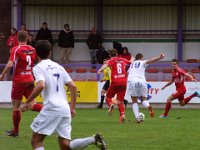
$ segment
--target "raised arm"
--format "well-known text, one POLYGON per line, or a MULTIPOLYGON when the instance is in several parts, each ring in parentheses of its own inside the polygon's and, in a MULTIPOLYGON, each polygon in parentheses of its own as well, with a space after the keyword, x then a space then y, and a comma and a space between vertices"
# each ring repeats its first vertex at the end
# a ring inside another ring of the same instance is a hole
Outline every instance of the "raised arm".
POLYGON ((146 61, 146 64, 155 63, 153 62, 159 61, 159 60, 164 58, 166 56, 162 53, 161 52, 160 56, 154 57, 146 61))

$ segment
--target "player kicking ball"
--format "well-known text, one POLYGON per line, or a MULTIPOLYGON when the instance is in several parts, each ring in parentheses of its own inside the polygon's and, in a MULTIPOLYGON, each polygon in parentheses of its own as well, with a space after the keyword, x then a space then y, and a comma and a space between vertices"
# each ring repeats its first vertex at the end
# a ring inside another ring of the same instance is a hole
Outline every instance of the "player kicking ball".
POLYGON ((191 95, 185 98, 184 97, 184 96, 186 92, 186 88, 184 84, 185 77, 189 77, 191 80, 196 82, 196 81, 193 77, 193 76, 188 73, 187 73, 182 69, 178 66, 178 61, 177 59, 173 59, 171 63, 173 69, 172 72, 172 77, 170 81, 164 86, 160 89, 163 90, 169 86, 173 83, 175 83, 176 88, 176 92, 175 92, 168 97, 167 100, 165 108, 165 110, 164 114, 160 115, 160 118, 167 118, 168 116, 168 114, 171 108, 171 102, 175 100, 176 99, 180 100, 179 101, 180 106, 184 106, 185 105, 194 97, 199 97, 200 99, 200 94, 197 92, 195 92, 191 95))

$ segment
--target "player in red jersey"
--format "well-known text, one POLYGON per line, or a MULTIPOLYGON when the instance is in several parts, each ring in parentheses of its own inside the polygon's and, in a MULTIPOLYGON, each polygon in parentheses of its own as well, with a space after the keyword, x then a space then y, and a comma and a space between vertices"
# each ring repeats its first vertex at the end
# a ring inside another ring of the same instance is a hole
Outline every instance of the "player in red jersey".
POLYGON ((126 90, 127 77, 126 66, 131 63, 131 62, 123 58, 117 57, 118 54, 116 49, 114 49, 109 51, 111 59, 107 61, 107 63, 103 65, 102 66, 98 71, 98 74, 101 74, 100 73, 104 68, 109 67, 111 68, 111 83, 106 95, 106 103, 108 104, 109 108, 108 113, 111 114, 114 107, 114 105, 112 101, 112 99, 117 93, 117 99, 118 109, 120 113, 120 123, 123 123, 125 119, 124 106, 123 102, 126 90))
MULTIPOLYGON (((14 66, 14 74, 12 86, 12 91, 11 95, 12 101, 12 107, 13 113, 12 117, 13 121, 13 129, 10 131, 6 131, 7 136, 17 137, 18 135, 19 130, 19 126, 21 118, 20 106, 22 99, 23 95, 26 98, 28 98, 32 91, 34 87, 34 78, 32 72, 32 68, 34 64, 36 57, 35 49, 29 45, 26 44, 28 35, 27 34, 27 33, 23 31, 19 31, 18 35, 18 39, 19 45, 12 48, 12 49, 9 60, 3 71, 0 76, 0 80, 3 80, 6 73, 14 66)), ((34 102, 29 105, 30 110, 38 111, 38 112, 42 109, 42 105, 41 104, 37 104, 34 102)))
POLYGON ((186 92, 186 88, 184 84, 185 77, 189 77, 191 80, 192 81, 196 81, 193 77, 193 76, 188 73, 187 73, 182 69, 178 66, 178 60, 174 59, 173 59, 171 63, 172 63, 172 67, 173 69, 172 73, 172 77, 170 81, 163 87, 162 88, 161 90, 163 90, 168 86, 170 86, 174 81, 176 88, 176 92, 175 92, 169 96, 167 100, 164 114, 161 115, 160 118, 166 118, 168 117, 168 113, 171 107, 171 102, 176 99, 180 100, 179 101, 180 106, 184 106, 185 105, 194 97, 200 97, 200 94, 197 92, 195 92, 191 95, 185 98, 184 99, 184 95, 186 92))

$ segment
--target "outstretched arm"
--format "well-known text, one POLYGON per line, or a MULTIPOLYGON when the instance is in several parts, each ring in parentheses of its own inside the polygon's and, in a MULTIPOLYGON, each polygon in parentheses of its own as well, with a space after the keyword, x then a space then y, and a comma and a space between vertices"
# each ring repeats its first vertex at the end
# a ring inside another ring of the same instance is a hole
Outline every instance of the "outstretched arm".
POLYGON ((191 74, 187 73, 186 72, 185 76, 190 78, 190 80, 196 82, 197 81, 191 74))
POLYGON ((104 69, 108 67, 108 64, 103 64, 100 69, 99 69, 97 73, 100 74, 100 72, 104 69))
POLYGON ((161 52, 160 56, 154 57, 146 61, 146 64, 155 63, 153 62, 159 61, 159 60, 164 58, 166 56, 162 53, 161 52))
POLYGON ((161 90, 163 90, 168 86, 169 86, 173 83, 173 79, 171 79, 166 85, 161 88, 161 90))

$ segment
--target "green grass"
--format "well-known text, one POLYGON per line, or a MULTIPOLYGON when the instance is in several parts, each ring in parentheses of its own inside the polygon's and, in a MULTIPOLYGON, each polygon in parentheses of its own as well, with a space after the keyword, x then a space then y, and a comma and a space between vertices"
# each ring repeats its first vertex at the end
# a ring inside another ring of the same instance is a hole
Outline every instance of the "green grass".
MULTIPOLYGON (((105 140, 109 146, 109 150, 176 150, 194 150, 200 148, 200 110, 194 109, 172 109, 170 113, 170 117, 166 119, 160 119, 158 116, 164 111, 159 109, 155 110, 155 118, 151 119, 148 114, 147 110, 143 109, 141 111, 145 114, 146 118, 144 122, 140 124, 136 124, 134 121, 133 116, 131 109, 126 109, 126 121, 123 125, 119 123, 119 115, 117 109, 114 112, 113 116, 107 116, 107 109, 100 110, 92 109, 77 109, 77 116, 73 119, 72 126, 73 128, 72 133, 72 137, 75 138, 84 137, 92 135, 97 132, 103 133, 105 140)), ((31 111, 23 113, 21 123, 20 130, 20 134, 19 138, 7 137, 4 133, 5 130, 10 129, 12 124, 11 117, 11 109, 0 109, 0 150, 31 150, 31 146, 30 141, 32 132, 30 128, 30 125, 33 119, 37 114, 36 112, 31 112, 31 111)), ((57 142, 56 135, 46 138, 44 145, 46 150, 59 150, 57 142)), ((88 147, 88 150, 93 150, 97 148, 92 145, 88 147)))

